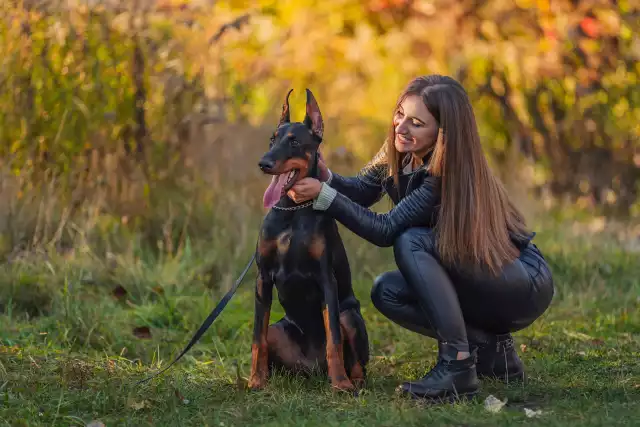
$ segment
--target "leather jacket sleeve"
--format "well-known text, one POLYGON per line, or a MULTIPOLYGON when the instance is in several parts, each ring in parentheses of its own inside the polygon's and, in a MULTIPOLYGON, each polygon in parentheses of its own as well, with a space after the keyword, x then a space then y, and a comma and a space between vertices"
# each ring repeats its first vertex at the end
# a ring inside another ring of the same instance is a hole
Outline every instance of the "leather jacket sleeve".
POLYGON ((344 177, 333 172, 329 185, 340 193, 359 205, 366 207, 370 207, 382 198, 384 191, 381 184, 381 180, 374 176, 360 174, 354 177, 344 177))
POLYGON ((359 205, 366 207, 370 207, 382 198, 384 191, 382 184, 383 179, 387 177, 388 168, 383 151, 380 151, 373 159, 361 169, 355 177, 344 177, 336 173, 332 172, 332 176, 328 184, 333 188, 359 205))
POLYGON ((411 227, 420 226, 428 226, 434 223, 434 218, 440 203, 440 177, 427 177, 421 186, 417 188, 404 198, 393 208, 387 213, 382 214, 376 213, 354 202, 335 188, 338 192, 326 211, 331 216, 357 235, 377 246, 384 247, 392 246, 395 240, 402 232, 411 227))

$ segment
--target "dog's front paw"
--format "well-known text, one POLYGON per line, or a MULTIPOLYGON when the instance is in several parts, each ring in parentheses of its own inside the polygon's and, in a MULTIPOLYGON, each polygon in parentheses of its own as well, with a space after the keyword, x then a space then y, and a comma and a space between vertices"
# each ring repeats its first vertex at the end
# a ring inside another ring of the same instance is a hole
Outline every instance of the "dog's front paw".
POLYGON ((258 375, 252 375, 249 380, 248 383, 248 388, 251 390, 259 390, 263 389, 266 385, 266 378, 258 375))
POLYGON ((352 366, 350 376, 350 380, 352 381, 356 388, 360 388, 364 387, 366 377, 365 372, 362 366, 358 362, 352 366))
POLYGON ((356 387, 354 385, 348 378, 344 377, 340 378, 333 378, 331 381, 332 388, 339 391, 355 391, 356 387))

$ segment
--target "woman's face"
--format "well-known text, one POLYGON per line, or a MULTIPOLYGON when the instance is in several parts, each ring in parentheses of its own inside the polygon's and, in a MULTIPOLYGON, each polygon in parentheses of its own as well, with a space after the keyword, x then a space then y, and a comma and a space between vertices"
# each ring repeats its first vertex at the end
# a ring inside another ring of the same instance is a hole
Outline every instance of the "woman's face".
POLYGON ((395 137, 394 144, 397 151, 401 153, 412 153, 421 158, 434 146, 438 135, 438 124, 436 120, 428 110, 420 96, 414 95, 410 95, 405 98, 399 107, 393 118, 393 123, 395 130, 395 137))

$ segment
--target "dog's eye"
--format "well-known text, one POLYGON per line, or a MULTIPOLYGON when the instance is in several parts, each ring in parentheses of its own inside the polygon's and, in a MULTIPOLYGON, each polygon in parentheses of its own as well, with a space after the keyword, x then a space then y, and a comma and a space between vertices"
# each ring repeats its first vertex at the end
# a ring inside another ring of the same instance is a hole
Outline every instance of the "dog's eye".
POLYGON ((269 146, 272 147, 275 143, 275 135, 270 137, 270 142, 269 146))

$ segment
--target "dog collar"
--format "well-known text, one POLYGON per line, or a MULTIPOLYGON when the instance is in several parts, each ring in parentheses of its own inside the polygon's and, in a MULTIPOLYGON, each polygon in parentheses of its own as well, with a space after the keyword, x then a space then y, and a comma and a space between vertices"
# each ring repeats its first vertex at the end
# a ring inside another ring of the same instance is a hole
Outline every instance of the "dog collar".
POLYGON ((271 209, 286 211, 293 211, 298 210, 309 207, 313 204, 312 200, 305 203, 299 205, 295 205, 290 207, 282 207, 275 205, 271 209))

